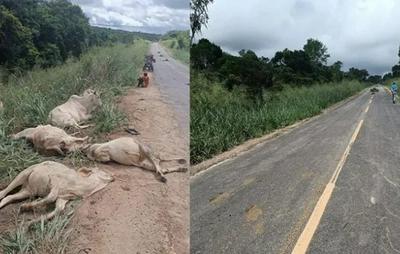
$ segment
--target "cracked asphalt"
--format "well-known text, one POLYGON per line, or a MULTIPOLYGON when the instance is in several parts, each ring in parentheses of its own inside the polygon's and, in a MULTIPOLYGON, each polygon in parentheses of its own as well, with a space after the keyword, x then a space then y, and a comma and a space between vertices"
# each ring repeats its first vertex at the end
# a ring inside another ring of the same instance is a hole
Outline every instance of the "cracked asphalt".
POLYGON ((392 105, 390 97, 381 87, 374 96, 368 112, 363 114, 372 95, 367 91, 338 107, 302 125, 290 132, 260 145, 248 152, 193 177, 191 183, 191 253, 291 253, 315 206, 337 166, 360 119, 365 120, 345 162, 325 211, 309 246, 307 253, 400 253, 400 172, 399 168, 400 156, 400 105, 392 105))

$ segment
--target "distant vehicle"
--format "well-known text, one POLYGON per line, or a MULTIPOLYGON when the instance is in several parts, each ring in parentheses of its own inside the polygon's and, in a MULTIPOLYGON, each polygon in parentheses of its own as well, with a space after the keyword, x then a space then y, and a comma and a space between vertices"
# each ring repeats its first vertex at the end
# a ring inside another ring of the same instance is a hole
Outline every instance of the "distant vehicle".
POLYGON ((144 64, 143 71, 147 71, 152 72, 154 71, 154 68, 152 62, 147 62, 144 64))
POLYGON ((145 62, 155 62, 155 59, 153 55, 152 54, 150 55, 146 55, 145 58, 145 62))

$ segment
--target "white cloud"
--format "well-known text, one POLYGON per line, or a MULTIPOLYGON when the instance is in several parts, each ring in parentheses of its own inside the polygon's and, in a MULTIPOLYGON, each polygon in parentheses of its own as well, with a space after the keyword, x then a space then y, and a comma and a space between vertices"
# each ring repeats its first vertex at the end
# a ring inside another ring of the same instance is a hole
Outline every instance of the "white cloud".
POLYGON ((305 0, 282 0, 278 1, 252 0, 245 1, 218 0, 208 8, 210 17, 208 28, 203 30, 203 36, 220 45, 229 52, 237 51, 243 48, 252 49, 261 55, 272 57, 276 51, 286 48, 295 49, 301 48, 308 38, 316 38, 322 41, 327 47, 331 55, 330 62, 341 60, 346 68, 354 66, 360 68, 366 68, 372 73, 382 73, 389 70, 398 60, 397 54, 400 41, 400 31, 398 27, 397 17, 400 12, 400 1, 394 0, 305 0))
POLYGON ((132 31, 138 31, 159 33, 163 33, 170 30, 181 30, 189 28, 189 15, 188 0, 70 0, 74 3, 80 5, 84 12, 89 17, 89 21, 92 25, 99 26, 117 28, 132 31))

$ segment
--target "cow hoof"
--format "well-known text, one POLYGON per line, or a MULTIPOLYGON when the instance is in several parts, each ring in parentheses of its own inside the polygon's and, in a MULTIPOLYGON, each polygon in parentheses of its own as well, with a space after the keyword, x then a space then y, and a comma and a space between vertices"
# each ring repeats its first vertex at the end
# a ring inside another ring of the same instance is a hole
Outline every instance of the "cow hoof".
POLYGON ((168 182, 167 181, 167 178, 164 176, 160 176, 160 181, 164 183, 168 182))
POLYGON ((178 163, 181 164, 185 164, 188 162, 184 159, 178 159, 178 163))
POLYGON ((188 170, 188 168, 186 167, 182 167, 184 168, 180 168, 180 172, 187 172, 188 170))

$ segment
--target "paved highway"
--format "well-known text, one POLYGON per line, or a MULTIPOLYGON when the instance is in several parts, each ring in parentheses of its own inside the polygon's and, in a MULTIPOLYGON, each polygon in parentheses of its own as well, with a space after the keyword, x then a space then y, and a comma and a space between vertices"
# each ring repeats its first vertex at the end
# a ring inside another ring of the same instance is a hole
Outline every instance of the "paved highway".
POLYGON ((391 104, 389 95, 380 87, 380 91, 373 96, 367 91, 340 106, 312 120, 284 135, 269 141, 234 159, 221 164, 193 177, 191 181, 191 253, 306 253, 343 253, 400 253, 400 167, 400 106, 391 104))

